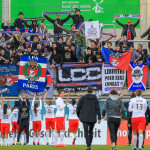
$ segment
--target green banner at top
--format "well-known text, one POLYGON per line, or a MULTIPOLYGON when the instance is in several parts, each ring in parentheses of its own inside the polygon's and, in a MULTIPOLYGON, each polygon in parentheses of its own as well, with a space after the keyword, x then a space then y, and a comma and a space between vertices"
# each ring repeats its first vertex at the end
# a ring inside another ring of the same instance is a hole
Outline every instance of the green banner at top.
MULTIPOLYGON (((30 18, 41 17, 43 11, 46 12, 66 12, 70 11, 74 8, 78 8, 81 10, 81 14, 84 18, 85 20, 92 19, 94 20, 92 21, 100 20, 98 21, 104 24, 114 24, 113 19, 114 15, 129 14, 140 14, 140 0, 90 0, 40 0, 26 0, 22 1, 18 0, 11 0, 11 18, 17 18, 19 12, 23 12, 24 14, 24 18, 30 18)), ((128 18, 119 18, 119 22, 120 21, 124 23, 127 23, 127 19, 130 19, 128 18)), ((72 24, 72 20, 71 18, 64 24, 72 24)), ((49 15, 52 19, 56 19, 56 15, 49 15)), ((136 18, 132 18, 132 22, 134 23, 138 20, 136 18)), ((62 19, 68 16, 66 15, 61 15, 62 19)), ((46 19, 45 24, 50 24, 46 19)), ((122 28, 116 23, 117 28, 122 28)), ((139 25, 138 28, 140 27, 139 25)))

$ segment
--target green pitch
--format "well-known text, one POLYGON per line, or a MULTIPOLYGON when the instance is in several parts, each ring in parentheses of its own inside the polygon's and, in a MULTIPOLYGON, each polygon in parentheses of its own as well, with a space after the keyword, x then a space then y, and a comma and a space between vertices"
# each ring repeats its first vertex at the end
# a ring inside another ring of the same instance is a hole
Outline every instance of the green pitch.
MULTIPOLYGON (((19 146, 2 147, 0 147, 0 150, 86 150, 86 146, 82 146, 78 145, 74 146, 68 146, 68 148, 58 148, 60 147, 55 148, 54 146, 40 146, 42 145, 38 146, 21 146, 17 145, 19 146)), ((97 145, 93 145, 91 148, 91 150, 111 150, 111 146, 97 145)), ((117 150, 132 150, 132 146, 117 146, 117 148, 116 146, 117 150)), ((145 146, 143 150, 150 150, 150 146, 148 145, 149 146, 145 146)))

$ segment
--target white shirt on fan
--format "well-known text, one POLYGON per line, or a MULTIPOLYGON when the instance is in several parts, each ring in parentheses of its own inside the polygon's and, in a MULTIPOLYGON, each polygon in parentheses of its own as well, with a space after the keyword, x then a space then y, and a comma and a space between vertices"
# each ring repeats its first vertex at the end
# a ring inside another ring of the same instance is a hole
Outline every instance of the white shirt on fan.
POLYGON ((2 116, 1 124, 2 123, 6 123, 10 124, 11 120, 11 109, 7 109, 7 113, 5 115, 2 108, 1 110, 2 116))
POLYGON ((54 109, 57 107, 54 105, 50 105, 50 106, 46 104, 44 106, 46 110, 46 114, 45 118, 55 118, 54 115, 54 109))
POLYGON ((68 119, 78 119, 76 112, 77 106, 75 103, 74 107, 72 104, 67 104, 67 106, 69 109, 69 115, 68 119))
POLYGON ((2 114, 1 109, 2 109, 0 104, 0 119, 2 119, 2 114))
POLYGON ((34 104, 35 98, 33 98, 32 104, 31 108, 33 117, 32 120, 33 121, 41 121, 41 117, 42 103, 40 99, 40 106, 39 106, 36 108, 37 112, 36 114, 34 111, 34 104))
POLYGON ((59 98, 56 100, 56 109, 57 109, 56 113, 56 117, 64 117, 64 111, 65 105, 63 99, 61 97, 57 97, 59 98))
POLYGON ((11 121, 13 122, 17 122, 18 121, 18 117, 19 111, 17 108, 13 110, 11 114, 11 121))
POLYGON ((131 99, 129 103, 129 107, 128 108, 129 112, 132 112, 132 118, 141 117, 145 117, 145 115, 147 108, 147 103, 146 99, 142 98, 141 96, 137 96, 137 97, 131 99))

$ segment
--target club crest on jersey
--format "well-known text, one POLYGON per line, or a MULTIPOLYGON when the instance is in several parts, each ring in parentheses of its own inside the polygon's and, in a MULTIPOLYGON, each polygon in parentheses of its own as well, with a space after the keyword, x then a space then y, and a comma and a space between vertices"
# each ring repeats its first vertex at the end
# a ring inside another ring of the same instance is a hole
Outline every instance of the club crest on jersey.
POLYGON ((42 70, 41 66, 36 62, 38 61, 30 60, 30 62, 26 63, 25 64, 23 67, 23 71, 24 75, 28 80, 29 83, 30 81, 34 83, 34 81, 38 80, 42 74, 42 70))

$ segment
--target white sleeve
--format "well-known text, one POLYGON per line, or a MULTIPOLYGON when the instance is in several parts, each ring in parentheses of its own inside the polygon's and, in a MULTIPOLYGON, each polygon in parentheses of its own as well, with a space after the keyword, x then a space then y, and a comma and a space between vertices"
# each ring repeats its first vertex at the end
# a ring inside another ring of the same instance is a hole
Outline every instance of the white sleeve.
POLYGON ((67 107, 70 107, 70 104, 68 102, 67 107))
POLYGON ((42 109, 42 102, 40 98, 40 107, 38 108, 42 109))
POLYGON ((147 110, 147 102, 146 100, 144 107, 145 113, 147 110))
POLYGON ((133 111, 133 106, 132 99, 129 103, 128 111, 131 112, 133 111))
POLYGON ((34 107, 35 96, 32 101, 32 104, 31 109, 35 108, 34 107))

